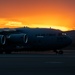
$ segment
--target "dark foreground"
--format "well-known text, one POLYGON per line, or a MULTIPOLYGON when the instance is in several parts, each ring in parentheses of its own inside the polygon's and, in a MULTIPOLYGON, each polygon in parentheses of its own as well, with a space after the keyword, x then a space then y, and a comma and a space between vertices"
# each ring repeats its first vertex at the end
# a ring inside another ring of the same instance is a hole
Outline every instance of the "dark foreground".
POLYGON ((62 55, 50 54, 31 54, 29 53, 30 54, 25 53, 27 54, 1 54, 0 57, 0 75, 75 75, 75 55, 74 51, 72 55, 72 53, 68 53, 67 55, 67 53, 62 55))

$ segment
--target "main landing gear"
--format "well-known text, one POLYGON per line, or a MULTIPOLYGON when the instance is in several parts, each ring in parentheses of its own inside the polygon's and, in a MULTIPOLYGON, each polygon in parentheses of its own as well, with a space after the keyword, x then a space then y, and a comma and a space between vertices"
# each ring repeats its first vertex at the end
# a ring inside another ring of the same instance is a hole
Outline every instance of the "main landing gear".
POLYGON ((55 50, 53 51, 57 54, 63 54, 63 51, 61 50, 55 50))

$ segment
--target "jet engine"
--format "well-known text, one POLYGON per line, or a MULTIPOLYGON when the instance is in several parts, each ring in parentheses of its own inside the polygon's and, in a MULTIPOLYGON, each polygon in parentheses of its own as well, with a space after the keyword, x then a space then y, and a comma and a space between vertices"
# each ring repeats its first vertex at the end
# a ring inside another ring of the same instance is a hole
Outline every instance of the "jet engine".
POLYGON ((28 42, 28 38, 26 34, 12 34, 8 36, 8 39, 10 43, 18 45, 16 44, 24 44, 28 42))
POLYGON ((4 45, 6 41, 5 36, 4 35, 0 35, 0 45, 4 45))

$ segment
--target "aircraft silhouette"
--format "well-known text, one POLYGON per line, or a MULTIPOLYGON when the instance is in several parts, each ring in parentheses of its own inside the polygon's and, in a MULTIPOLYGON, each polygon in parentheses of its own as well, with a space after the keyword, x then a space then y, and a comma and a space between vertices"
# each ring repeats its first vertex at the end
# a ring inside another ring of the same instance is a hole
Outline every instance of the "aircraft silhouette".
POLYGON ((43 51, 52 50, 57 53, 59 54, 63 54, 63 51, 61 50, 59 50, 71 44, 72 42, 71 38, 61 31, 59 30, 48 28, 31 28, 25 27, 23 28, 17 28, 11 29, 13 28, 9 29, 8 28, 0 29, 0 53, 4 53, 3 52, 7 53, 11 53, 13 51, 43 51))

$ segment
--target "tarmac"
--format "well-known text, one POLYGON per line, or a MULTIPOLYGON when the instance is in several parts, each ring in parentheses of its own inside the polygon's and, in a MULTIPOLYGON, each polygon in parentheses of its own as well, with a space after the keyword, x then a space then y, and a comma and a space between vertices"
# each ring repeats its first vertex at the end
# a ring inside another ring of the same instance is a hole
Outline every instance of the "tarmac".
POLYGON ((41 52, 37 53, 20 53, 4 54, 0 54, 0 75, 75 75, 75 50, 70 50, 68 51, 64 50, 64 54, 63 55, 51 53, 48 52, 44 53, 39 53, 41 52))

